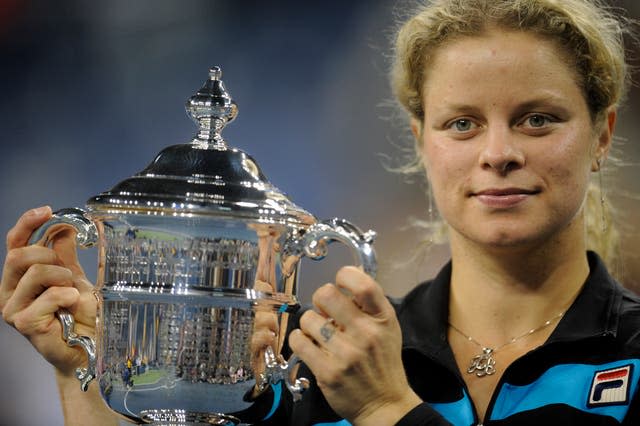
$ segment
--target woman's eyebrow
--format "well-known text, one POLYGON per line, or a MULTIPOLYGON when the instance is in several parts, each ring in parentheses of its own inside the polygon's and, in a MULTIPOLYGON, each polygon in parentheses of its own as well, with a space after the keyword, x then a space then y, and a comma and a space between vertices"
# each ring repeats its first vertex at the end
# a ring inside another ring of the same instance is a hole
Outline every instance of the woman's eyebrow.
POLYGON ((529 110, 534 109, 538 107, 551 107, 564 109, 565 98, 557 95, 548 94, 545 95, 529 99, 522 102, 517 105, 516 109, 521 110, 529 110))

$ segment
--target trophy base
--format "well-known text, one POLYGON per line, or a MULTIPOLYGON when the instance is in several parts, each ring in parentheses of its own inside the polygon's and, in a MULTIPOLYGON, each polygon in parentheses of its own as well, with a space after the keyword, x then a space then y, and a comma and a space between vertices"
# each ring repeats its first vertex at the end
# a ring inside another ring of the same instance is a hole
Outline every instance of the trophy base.
POLYGON ((190 412, 185 410, 173 409, 156 409, 152 410, 145 410, 139 413, 145 424, 149 424, 159 426, 194 426, 205 425, 228 426, 234 426, 239 424, 240 420, 232 416, 219 413, 206 413, 190 412))

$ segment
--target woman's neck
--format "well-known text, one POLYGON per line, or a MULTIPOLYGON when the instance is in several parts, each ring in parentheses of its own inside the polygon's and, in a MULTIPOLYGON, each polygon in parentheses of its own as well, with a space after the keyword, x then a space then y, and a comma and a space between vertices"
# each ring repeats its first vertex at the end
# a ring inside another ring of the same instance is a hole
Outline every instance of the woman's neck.
POLYGON ((567 309, 578 294, 588 275, 589 268, 584 245, 575 241, 563 244, 556 241, 536 248, 518 249, 514 248, 489 250, 454 236, 451 241, 452 261, 451 293, 449 302, 450 322, 483 344, 489 346, 497 346, 514 337, 537 327, 567 309))

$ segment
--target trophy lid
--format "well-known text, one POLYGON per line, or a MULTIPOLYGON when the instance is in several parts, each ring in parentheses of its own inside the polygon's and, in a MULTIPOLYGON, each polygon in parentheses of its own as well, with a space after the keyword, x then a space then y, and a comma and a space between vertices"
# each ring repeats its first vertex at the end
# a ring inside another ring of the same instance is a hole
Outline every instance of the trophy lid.
POLYGON ((309 224, 316 221, 313 216, 290 201, 287 196, 270 183, 252 157, 239 149, 228 147, 221 133, 226 124, 236 117, 238 109, 221 80, 221 68, 215 66, 209 70, 209 78, 204 84, 186 103, 187 112, 200 128, 190 143, 170 146, 161 151, 145 169, 133 176, 119 183, 111 189, 89 199, 86 207, 97 212, 170 215, 174 216, 207 215, 243 218, 273 223, 309 224))

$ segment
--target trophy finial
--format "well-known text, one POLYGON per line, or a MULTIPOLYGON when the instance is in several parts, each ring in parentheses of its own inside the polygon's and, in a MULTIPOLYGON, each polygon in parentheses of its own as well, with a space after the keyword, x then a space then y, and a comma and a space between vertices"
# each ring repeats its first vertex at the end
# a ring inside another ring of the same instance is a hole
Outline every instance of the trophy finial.
POLYGON ((226 143, 221 135, 221 132, 228 122, 232 121, 236 116, 238 111, 237 104, 233 100, 226 89, 221 79, 222 71, 219 66, 213 66, 209 71, 209 78, 203 85, 186 103, 187 112, 198 125, 199 129, 198 133, 192 142, 204 148, 226 149, 226 143))
POLYGON ((213 66, 209 71, 209 75, 211 80, 220 80, 222 76, 222 71, 220 67, 218 66, 213 66))

